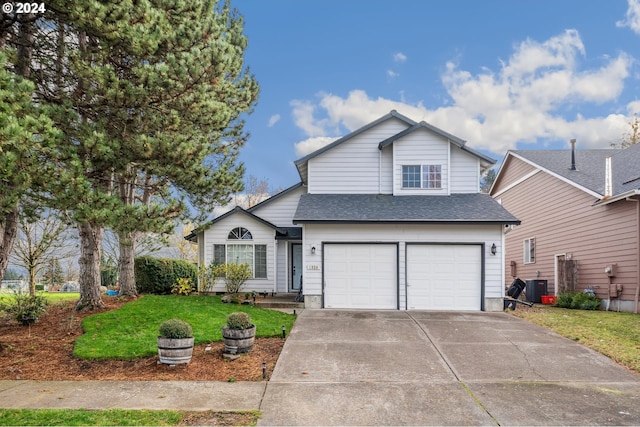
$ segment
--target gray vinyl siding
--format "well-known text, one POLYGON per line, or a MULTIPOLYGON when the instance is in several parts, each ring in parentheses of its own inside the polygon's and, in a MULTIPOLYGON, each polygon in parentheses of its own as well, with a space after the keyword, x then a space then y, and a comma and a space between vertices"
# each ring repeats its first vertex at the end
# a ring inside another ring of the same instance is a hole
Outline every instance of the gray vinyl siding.
POLYGON ((395 118, 386 121, 354 137, 348 141, 329 150, 316 157, 309 160, 308 165, 308 193, 350 194, 354 193, 379 194, 381 173, 380 168, 380 159, 381 153, 377 146, 379 142, 404 130, 408 125, 404 122, 395 118))
POLYGON ((293 226, 292 219, 297 207, 298 202, 301 195, 306 193, 306 187, 301 186, 292 190, 292 191, 262 205, 251 211, 254 214, 279 227, 288 227, 293 226))
POLYGON ((462 150, 456 146, 451 145, 450 154, 451 154, 450 193, 475 193, 479 192, 479 172, 480 166, 478 158, 462 150))
POLYGON ((288 291, 288 287, 289 275, 288 271, 289 253, 289 246, 288 241, 281 240, 277 242, 276 268, 277 274, 277 278, 276 291, 280 293, 284 293, 288 291))
POLYGON ((382 151, 382 155, 380 193, 381 194, 393 194, 393 145, 383 147, 382 151))
MULTIPOLYGON (((578 285, 581 290, 592 285, 600 298, 607 298, 609 279, 604 273, 605 265, 618 263, 618 273, 612 282, 624 285, 622 300, 633 300, 638 272, 638 229, 637 202, 621 201, 603 206, 593 206, 594 197, 579 189, 544 172, 540 172, 499 195, 504 207, 523 222, 505 236, 507 274, 505 278, 506 286, 512 279, 509 270, 510 261, 516 261, 517 275, 523 280, 540 278, 548 280, 548 290, 552 295, 556 289, 555 276, 555 255, 569 253, 578 265, 578 285), (536 261, 532 264, 523 264, 523 239, 536 238, 536 261)), ((511 158, 507 166, 525 174, 532 170, 527 167, 522 167, 520 159, 511 158)), ((502 176, 509 179, 502 180, 494 192, 498 192, 512 179, 517 180, 517 175, 511 170, 502 176)))
MULTIPOLYGON (((275 249, 275 231, 271 228, 242 214, 234 214, 217 222, 214 227, 210 227, 204 231, 203 235, 204 245, 204 265, 210 265, 214 258, 214 245, 239 244, 266 245, 267 259, 267 277, 248 280, 241 291, 271 291, 275 290, 275 271, 274 267, 275 263, 274 255, 275 249), (251 232, 253 240, 227 240, 229 231, 237 227, 243 227, 247 229, 251 232)), ((220 278, 213 289, 216 292, 225 292, 225 286, 224 281, 220 278)))
POLYGON ((425 129, 420 129, 401 138, 393 143, 394 153, 394 195, 435 195, 440 194, 445 195, 449 193, 449 185, 448 181, 449 173, 449 142, 441 137, 430 132, 425 129), (438 189, 412 188, 402 188, 402 174, 404 165, 441 165, 442 184, 442 188, 438 189))

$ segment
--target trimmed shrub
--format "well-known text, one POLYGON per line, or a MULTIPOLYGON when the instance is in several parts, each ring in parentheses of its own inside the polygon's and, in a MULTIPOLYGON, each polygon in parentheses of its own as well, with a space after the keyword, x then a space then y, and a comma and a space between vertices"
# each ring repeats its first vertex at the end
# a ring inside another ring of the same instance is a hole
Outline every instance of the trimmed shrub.
POLYGON ((593 295, 588 293, 568 291, 569 292, 563 292, 558 295, 556 306, 563 308, 590 310, 597 310, 600 306, 601 300, 593 295))
POLYGON ((185 338, 189 338, 193 337, 193 331, 192 326, 188 323, 182 320, 177 318, 173 318, 166 321, 162 323, 159 327, 159 336, 166 338, 173 338, 178 339, 185 338))
POLYGON ((189 262, 181 260, 145 256, 136 258, 134 266, 137 290, 141 293, 158 294, 160 295, 171 294, 172 288, 179 278, 184 278, 188 279, 193 283, 197 283, 197 267, 189 262))
POLYGON ((253 325, 250 317, 248 313, 244 312, 232 312, 227 317, 227 324, 228 328, 242 330, 251 328, 253 325))
POLYGON ((39 294, 33 295, 21 292, 16 292, 9 298, 0 301, 0 310, 5 312, 14 319, 24 325, 29 325, 35 323, 41 315, 45 313, 48 301, 44 296, 39 294))

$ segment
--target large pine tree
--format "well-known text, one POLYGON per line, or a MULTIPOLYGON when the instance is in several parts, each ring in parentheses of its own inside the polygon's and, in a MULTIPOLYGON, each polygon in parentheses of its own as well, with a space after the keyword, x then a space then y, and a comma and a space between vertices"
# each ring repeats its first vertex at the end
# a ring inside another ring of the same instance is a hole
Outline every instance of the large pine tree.
POLYGON ((81 298, 76 307, 79 311, 103 306, 99 291, 102 236, 106 225, 115 229, 121 238, 121 286, 124 294, 135 295, 131 249, 141 231, 167 231, 174 217, 185 213, 187 203, 204 208, 238 190, 243 169, 237 162, 238 149, 245 140, 239 115, 250 110, 257 97, 258 84, 242 65, 246 39, 242 32, 242 20, 226 3, 217 9, 212 1, 202 0, 100 2, 91 0, 80 2, 53 0, 47 3, 47 13, 37 22, 32 40, 31 77, 36 86, 37 102, 47 106, 51 117, 64 134, 55 152, 43 158, 40 172, 36 178, 42 203, 65 212, 77 223, 81 242, 80 265, 81 298))

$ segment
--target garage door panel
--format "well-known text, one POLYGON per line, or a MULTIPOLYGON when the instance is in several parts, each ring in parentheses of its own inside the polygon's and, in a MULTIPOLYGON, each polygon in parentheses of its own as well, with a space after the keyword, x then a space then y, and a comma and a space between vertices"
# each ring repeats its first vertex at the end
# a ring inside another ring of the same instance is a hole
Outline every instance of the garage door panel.
POLYGON ((324 249, 324 305, 328 308, 366 308, 397 309, 397 246, 389 244, 325 244, 324 249))
POLYGON ((481 302, 481 245, 426 245, 409 245, 407 249, 407 305, 409 309, 445 310, 480 310, 481 302))

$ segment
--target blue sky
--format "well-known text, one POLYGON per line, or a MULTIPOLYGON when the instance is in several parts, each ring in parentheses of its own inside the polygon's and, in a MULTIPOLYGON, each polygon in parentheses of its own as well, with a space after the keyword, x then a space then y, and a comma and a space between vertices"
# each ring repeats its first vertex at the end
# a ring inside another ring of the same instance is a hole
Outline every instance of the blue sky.
POLYGON ((508 149, 568 148, 568 139, 577 138, 579 148, 608 148, 611 142, 617 142, 630 130, 628 123, 640 109, 640 0, 484 0, 396 1, 361 0, 232 0, 232 4, 244 16, 249 45, 244 59, 262 87, 256 110, 246 118, 246 129, 252 135, 240 154, 249 174, 268 180, 272 187, 286 188, 300 181, 293 161, 395 109, 416 121, 424 120, 467 141, 468 145, 500 161, 508 149))

